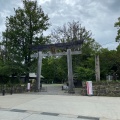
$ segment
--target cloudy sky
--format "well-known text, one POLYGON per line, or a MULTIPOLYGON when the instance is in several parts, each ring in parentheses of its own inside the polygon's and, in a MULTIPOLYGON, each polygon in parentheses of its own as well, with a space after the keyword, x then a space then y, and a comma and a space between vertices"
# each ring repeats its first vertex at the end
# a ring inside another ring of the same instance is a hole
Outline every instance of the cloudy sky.
MULTIPOLYGON (((44 12, 49 15, 50 21, 50 22, 52 25, 50 28, 46 33, 47 34, 49 34, 53 28, 56 28, 57 26, 61 26, 66 23, 69 22, 76 21, 80 21, 81 25, 86 27, 87 30, 91 30, 91 31, 93 35, 92 36, 98 43, 102 45, 102 47, 110 49, 115 49, 118 44, 118 43, 115 42, 115 38, 117 34, 117 28, 114 28, 114 24, 120 16, 120 0, 37 0, 39 5, 41 5, 44 12)), ((6 16, 9 16, 14 14, 14 12, 13 8, 22 7, 22 0, 0 0, 0 35, 1 37, 1 32, 5 30, 5 22, 6 16)))

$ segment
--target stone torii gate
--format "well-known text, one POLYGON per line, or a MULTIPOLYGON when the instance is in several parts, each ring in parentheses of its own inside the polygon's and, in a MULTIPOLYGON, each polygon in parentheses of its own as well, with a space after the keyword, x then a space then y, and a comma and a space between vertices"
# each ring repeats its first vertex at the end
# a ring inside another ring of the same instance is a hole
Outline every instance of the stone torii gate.
POLYGON ((37 90, 40 91, 40 85, 41 77, 40 79, 41 74, 42 62, 42 58, 48 56, 60 56, 67 55, 67 59, 68 71, 68 84, 69 82, 68 91, 69 93, 73 93, 75 92, 74 89, 73 77, 72 64, 72 55, 82 54, 81 53, 81 51, 80 50, 74 51, 72 53, 71 48, 75 48, 79 47, 80 48, 83 42, 84 41, 78 40, 80 41, 76 41, 67 43, 61 43, 53 44, 45 45, 31 46, 32 51, 33 50, 37 50, 39 52, 37 53, 32 55, 31 57, 38 57, 38 63, 37 78, 37 90), (55 51, 55 49, 67 49, 67 52, 62 52, 54 53, 50 52, 46 53, 42 53, 43 50, 51 50, 51 49, 55 51))

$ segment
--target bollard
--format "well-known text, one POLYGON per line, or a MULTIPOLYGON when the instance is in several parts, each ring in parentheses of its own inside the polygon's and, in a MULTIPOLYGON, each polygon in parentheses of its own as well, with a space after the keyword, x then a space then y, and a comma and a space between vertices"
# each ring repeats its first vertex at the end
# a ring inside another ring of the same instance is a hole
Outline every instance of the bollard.
POLYGON ((62 89, 63 91, 63 87, 62 85, 62 89))
POLYGON ((2 94, 4 97, 5 93, 5 90, 2 90, 2 94))
POLYGON ((11 88, 10 92, 11 96, 13 94, 13 90, 11 88))

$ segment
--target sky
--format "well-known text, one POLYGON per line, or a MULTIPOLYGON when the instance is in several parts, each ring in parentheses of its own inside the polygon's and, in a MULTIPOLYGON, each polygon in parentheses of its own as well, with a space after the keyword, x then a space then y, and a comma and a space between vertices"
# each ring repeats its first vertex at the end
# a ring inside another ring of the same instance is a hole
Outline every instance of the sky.
MULTIPOLYGON (((117 28, 114 27, 114 23, 118 21, 118 17, 120 17, 120 0, 37 0, 39 5, 43 7, 42 8, 45 14, 48 14, 49 19, 50 18, 49 22, 51 23, 51 27, 46 31, 46 35, 51 33, 51 31, 59 26, 63 27, 63 24, 74 21, 79 21, 83 27, 85 27, 89 32, 89 29, 92 33, 92 36, 95 40, 97 42, 105 48, 107 48, 111 50, 116 48, 119 45, 117 44, 119 43, 115 42, 115 38, 117 35, 117 28)), ((22 7, 22 0, 0 0, 0 37, 3 30, 4 32, 5 28, 5 24, 6 16, 14 15, 14 8, 22 7)))

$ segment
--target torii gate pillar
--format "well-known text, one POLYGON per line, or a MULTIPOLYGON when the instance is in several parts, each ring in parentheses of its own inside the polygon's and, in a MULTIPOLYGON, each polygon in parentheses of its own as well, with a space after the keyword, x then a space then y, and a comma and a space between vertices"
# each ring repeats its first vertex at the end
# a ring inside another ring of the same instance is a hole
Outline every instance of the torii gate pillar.
POLYGON ((68 71, 68 81, 69 85, 68 92, 71 93, 75 93, 74 89, 73 76, 72 66, 72 62, 71 49, 67 49, 67 57, 68 71))

